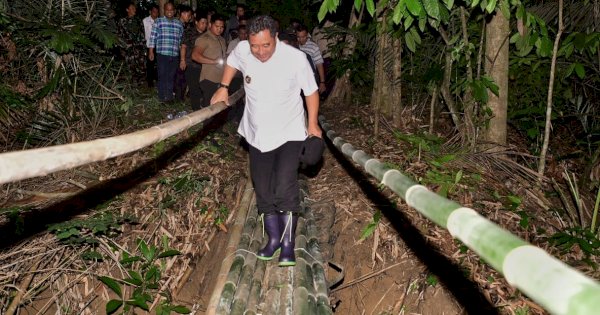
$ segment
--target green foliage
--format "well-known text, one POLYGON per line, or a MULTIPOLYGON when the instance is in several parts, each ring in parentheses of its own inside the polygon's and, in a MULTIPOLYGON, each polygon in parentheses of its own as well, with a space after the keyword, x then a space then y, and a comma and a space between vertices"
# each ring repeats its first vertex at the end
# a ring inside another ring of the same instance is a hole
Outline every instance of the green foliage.
POLYGON ((111 112, 118 108, 117 104, 123 99, 119 94, 121 87, 118 82, 120 64, 113 62, 111 50, 117 43, 114 21, 110 16, 110 8, 107 1, 99 0, 86 1, 78 0, 66 2, 50 2, 37 0, 26 2, 15 2, 8 6, 6 36, 15 46, 16 55, 11 59, 4 77, 8 91, 2 86, 0 93, 4 101, 0 101, 0 123, 10 104, 13 105, 11 122, 19 122, 18 125, 12 124, 12 134, 18 135, 18 139, 28 145, 38 146, 52 144, 60 144, 92 138, 111 112), (18 81, 20 85, 19 89, 12 88, 18 81), (33 107, 42 106, 40 110, 33 107), (84 127, 83 123, 90 124, 84 127))
POLYGON ((369 89, 373 83, 373 69, 375 66, 375 61, 374 57, 377 49, 376 32, 376 24, 358 25, 351 29, 336 27, 324 28, 325 37, 336 39, 348 39, 352 38, 352 40, 339 40, 328 47, 332 59, 331 68, 335 76, 339 78, 351 70, 350 75, 350 81, 353 87, 369 89), (346 53, 354 46, 352 55, 346 53))
POLYGON ((121 233, 121 226, 126 223, 137 223, 136 219, 128 215, 120 215, 107 211, 96 214, 84 219, 77 219, 50 225, 47 229, 54 234, 60 242, 72 245, 97 245, 97 237, 102 236, 113 237, 121 233))
POLYGON ((232 145, 226 138, 228 134, 214 133, 208 136, 200 144, 193 149, 197 152, 207 151, 211 153, 220 155, 222 158, 229 159, 233 159, 235 155, 236 146, 232 145))
POLYGON ((170 188, 167 194, 161 202, 160 209, 167 209, 172 207, 177 201, 195 193, 196 199, 193 204, 197 204, 201 198, 205 189, 210 184, 210 178, 202 175, 196 174, 191 169, 174 177, 168 177, 160 178, 158 182, 170 188))
POLYGON ((426 283, 431 286, 435 287, 439 282, 438 278, 433 274, 428 274, 426 278, 426 283))
POLYGON ((14 29, 16 32, 14 37, 17 41, 22 43, 38 41, 47 48, 59 54, 64 54, 89 49, 99 52, 112 48, 116 43, 115 26, 110 18, 107 3, 100 0, 85 1, 55 2, 48 3, 40 0, 27 2, 15 2, 9 7, 13 19, 10 21, 16 24, 14 29))
POLYGON ((215 225, 219 226, 225 223, 229 214, 229 209, 224 205, 220 205, 214 216, 215 216, 214 221, 215 225))
POLYGON ((518 209, 521 209, 522 204, 522 200, 519 196, 512 194, 505 195, 501 195, 498 191, 494 191, 490 193, 496 200, 501 202, 504 208, 505 209, 509 211, 514 211, 518 213, 519 213, 518 209))
POLYGON ((521 307, 517 307, 515 310, 515 315, 531 315, 530 310, 528 306, 523 306, 521 307))
POLYGON ((569 251, 574 245, 578 245, 585 255, 587 257, 600 255, 600 241, 596 235, 587 229, 580 227, 575 227, 553 234, 550 238, 550 242, 565 252, 569 251))
POLYGON ((9 221, 9 225, 13 227, 13 232, 17 235, 22 235, 25 230, 25 223, 23 218, 21 214, 25 209, 18 207, 9 207, 11 208, 0 209, 0 215, 6 215, 9 221))
POLYGON ((405 134, 395 131, 394 135, 396 139, 406 142, 410 144, 414 147, 418 147, 423 150, 429 152, 436 153, 440 150, 443 139, 435 135, 425 133, 417 134, 405 134))
POLYGON ((421 179, 423 183, 438 185, 439 187, 437 191, 438 194, 444 197, 448 197, 448 195, 456 192, 456 188, 462 178, 463 173, 461 169, 456 173, 445 170, 439 169, 435 167, 426 172, 425 178, 421 179))
POLYGON ((150 245, 141 239, 137 239, 137 245, 138 255, 133 256, 124 251, 120 262, 126 269, 127 273, 127 277, 120 279, 104 276, 97 277, 99 280, 117 295, 118 299, 113 299, 107 302, 105 309, 107 314, 113 314, 122 308, 124 313, 138 309, 149 311, 149 307, 148 303, 153 301, 155 296, 159 295, 164 297, 157 308, 157 314, 170 314, 172 311, 180 314, 187 314, 192 311, 181 305, 173 305, 171 295, 166 291, 160 291, 160 282, 162 277, 160 264, 163 259, 175 256, 180 255, 179 251, 172 249, 163 250, 155 245, 150 245), (129 289, 125 292, 131 292, 130 296, 126 298, 123 293, 126 286, 129 289))
POLYGON ((365 227, 361 233, 360 241, 362 241, 366 239, 372 235, 377 227, 380 221, 382 216, 381 211, 377 210, 374 214, 372 219, 370 223, 365 227))

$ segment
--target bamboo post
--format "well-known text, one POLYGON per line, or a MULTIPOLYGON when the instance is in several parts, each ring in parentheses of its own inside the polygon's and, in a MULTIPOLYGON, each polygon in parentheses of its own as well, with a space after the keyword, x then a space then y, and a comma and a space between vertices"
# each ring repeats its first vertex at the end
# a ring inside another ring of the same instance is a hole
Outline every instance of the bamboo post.
POLYGON ((215 286, 206 311, 206 315, 216 315, 217 309, 222 293, 234 292, 235 290, 231 291, 233 284, 229 283, 226 287, 226 283, 230 268, 234 260, 234 255, 241 236, 241 231, 243 230, 249 208, 251 207, 254 194, 251 181, 247 181, 245 190, 235 222, 230 229, 231 233, 225 252, 226 255, 218 275, 215 286))
MULTIPOLYGON (((156 143, 190 128, 202 122, 227 108, 224 102, 220 102, 182 117, 150 128, 119 136, 57 146, 20 151, 9 152, 0 154, 0 184, 21 180, 34 177, 47 175, 57 171, 69 169, 94 162, 102 161, 135 151, 156 143)), ((243 88, 229 96, 229 104, 235 104, 244 94, 243 88)))
MULTIPOLYGON (((263 286, 263 282, 267 265, 267 262, 261 260, 257 260, 256 263, 253 276, 251 282, 249 291, 248 300, 246 304, 246 314, 255 314, 259 313, 258 306, 260 299, 263 286)), ((262 227, 257 223, 253 231, 252 248, 257 248, 261 246, 263 237, 262 234, 262 227)), ((256 214, 256 211, 253 211, 252 214, 256 214)))
MULTIPOLYGON (((242 270, 235 294, 231 309, 231 315, 244 314, 247 307, 247 303, 252 285, 253 276, 256 268, 257 257, 254 253, 258 252, 259 243, 251 241, 248 247, 249 253, 246 253, 245 264, 242 268, 242 270)), ((247 239, 251 239, 250 234, 247 239)), ((248 227, 250 224, 246 224, 248 227)))
POLYGON ((342 153, 365 169, 367 173, 375 177, 401 197, 412 207, 437 224, 448 229, 451 235, 460 240, 506 278, 508 283, 520 290, 551 313, 561 315, 582 315, 597 314, 600 309, 600 284, 548 254, 543 250, 528 243, 488 220, 472 209, 467 208, 440 196, 419 185, 397 170, 389 168, 363 151, 356 149, 336 134, 322 116, 319 117, 324 133, 342 153))

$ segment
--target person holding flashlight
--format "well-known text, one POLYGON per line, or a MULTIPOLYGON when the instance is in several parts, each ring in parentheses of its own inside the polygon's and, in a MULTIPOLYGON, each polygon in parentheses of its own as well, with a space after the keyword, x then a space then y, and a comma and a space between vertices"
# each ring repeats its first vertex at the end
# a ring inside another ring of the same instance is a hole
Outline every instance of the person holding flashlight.
POLYGON ((198 63, 202 64, 202 68, 199 79, 200 85, 204 99, 203 98, 201 107, 206 107, 210 105, 210 101, 211 97, 218 88, 223 72, 223 66, 225 61, 227 45, 224 38, 221 36, 225 28, 225 18, 219 15, 213 15, 209 24, 208 31, 206 32, 196 40, 192 54, 192 60, 198 63))

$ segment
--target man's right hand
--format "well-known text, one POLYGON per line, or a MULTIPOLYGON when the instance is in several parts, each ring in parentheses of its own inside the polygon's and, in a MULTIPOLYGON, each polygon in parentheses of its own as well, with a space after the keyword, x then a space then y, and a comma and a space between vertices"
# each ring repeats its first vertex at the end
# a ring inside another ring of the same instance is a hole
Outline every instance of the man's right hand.
POLYGON ((212 105, 219 102, 225 102, 225 104, 229 106, 229 99, 228 101, 229 96, 228 89, 221 87, 216 90, 211 99, 210 104, 212 105))
POLYGON ((150 61, 154 61, 154 56, 155 58, 154 53, 154 51, 153 50, 149 50, 149 53, 148 58, 150 61))

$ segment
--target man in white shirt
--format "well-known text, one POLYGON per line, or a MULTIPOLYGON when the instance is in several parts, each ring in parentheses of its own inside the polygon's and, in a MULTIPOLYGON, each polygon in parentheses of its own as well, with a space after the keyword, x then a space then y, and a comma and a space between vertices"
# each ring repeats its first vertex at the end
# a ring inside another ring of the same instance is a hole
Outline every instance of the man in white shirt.
POLYGON ((228 57, 219 88, 212 97, 211 104, 223 101, 227 103, 229 85, 238 70, 242 72, 246 97, 245 109, 238 131, 245 138, 249 145, 250 167, 251 175, 255 190, 258 210, 263 218, 263 223, 269 237, 267 245, 256 254, 260 260, 271 260, 279 250, 279 266, 295 266, 295 232, 298 216, 301 210, 299 197, 298 174, 299 160, 304 141, 309 135, 322 138, 322 131, 318 124, 319 93, 309 63, 304 53, 288 45, 281 43, 277 38, 277 29, 275 20, 268 16, 257 16, 248 25, 249 40, 240 42, 228 57), (306 122, 302 99, 301 90, 305 96, 308 118, 308 127, 306 122))
MULTIPOLYGON (((146 44, 146 48, 149 48, 150 38, 152 27, 159 14, 159 8, 157 4, 152 4, 150 11, 150 15, 142 20, 144 28, 144 32, 146 44)), ((150 60, 146 55, 146 79, 149 87, 153 87, 154 82, 157 78, 157 69, 155 60, 150 60)))

